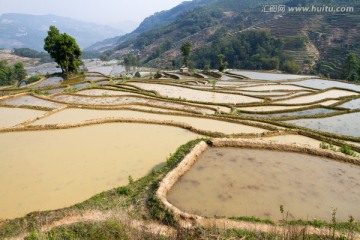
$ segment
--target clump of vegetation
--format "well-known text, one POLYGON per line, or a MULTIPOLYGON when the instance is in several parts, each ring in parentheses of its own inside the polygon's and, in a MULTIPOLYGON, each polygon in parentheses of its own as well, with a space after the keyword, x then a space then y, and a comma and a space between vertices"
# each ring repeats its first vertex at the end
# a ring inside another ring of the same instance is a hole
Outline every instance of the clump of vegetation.
POLYGON ((38 89, 30 89, 30 92, 37 95, 48 95, 51 94, 47 91, 42 91, 38 89))
POLYGON ((41 78, 41 76, 37 75, 33 75, 35 76, 32 76, 26 80, 26 83, 29 84, 39 81, 41 78))
POLYGON ((137 78, 141 78, 141 75, 139 71, 138 70, 135 74, 136 79, 137 78))
POLYGON ((130 174, 128 177, 128 180, 129 184, 133 184, 134 182, 134 180, 130 174))
POLYGON ((349 53, 346 57, 343 67, 343 78, 349 81, 355 81, 359 80, 360 62, 357 56, 353 53, 349 53))
POLYGON ((330 144, 329 144, 322 142, 320 144, 320 148, 325 149, 331 150, 337 152, 341 152, 347 155, 355 157, 360 157, 360 155, 353 151, 351 147, 347 145, 343 145, 339 148, 336 147, 330 144))
POLYGON ((214 90, 215 90, 217 81, 215 80, 210 80, 210 83, 213 89, 214 90))
POLYGON ((288 60, 284 62, 282 69, 283 70, 288 73, 296 74, 299 73, 300 69, 299 65, 296 62, 288 60))
POLYGON ((23 63, 16 63, 12 66, 9 66, 7 61, 5 60, 1 60, 0 63, 0 86, 12 85, 13 84, 17 81, 21 81, 25 79, 27 75, 25 70, 24 67, 23 63))
POLYGON ((347 155, 353 156, 356 157, 360 157, 356 152, 352 150, 350 146, 346 145, 342 145, 344 146, 341 146, 340 151, 341 152, 347 155))
POLYGON ((77 91, 78 89, 76 87, 72 87, 70 86, 66 88, 62 91, 65 93, 72 93, 77 91))
POLYGON ((219 62, 219 66, 218 70, 221 72, 223 72, 227 67, 228 64, 225 60, 224 62, 224 57, 226 57, 222 54, 219 54, 218 57, 219 62))

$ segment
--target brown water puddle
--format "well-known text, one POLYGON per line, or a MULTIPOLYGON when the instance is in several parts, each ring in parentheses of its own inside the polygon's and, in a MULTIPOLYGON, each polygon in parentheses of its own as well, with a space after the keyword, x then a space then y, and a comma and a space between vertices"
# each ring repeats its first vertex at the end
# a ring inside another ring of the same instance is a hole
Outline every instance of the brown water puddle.
POLYGON ((183 123, 186 123, 194 127, 202 130, 215 132, 219 132, 227 134, 240 133, 262 133, 268 131, 263 129, 239 124, 203 118, 190 117, 169 115, 161 114, 162 115, 156 114, 143 112, 124 110, 98 110, 76 109, 67 109, 35 122, 33 125, 52 124, 63 124, 85 122, 83 121, 105 118, 131 118, 143 120, 148 120, 171 121, 183 123))
POLYGON ((54 209, 68 206, 85 200, 97 193, 127 184, 129 175, 137 179, 147 174, 151 169, 160 164, 164 164, 169 154, 174 152, 178 146, 196 138, 195 134, 178 128, 158 125, 136 124, 106 124, 73 129, 48 131, 6 133, 0 134, 0 143, 1 147, 0 158, 0 218, 10 218, 19 217, 32 211, 54 209))
POLYGON ((32 110, 28 109, 14 108, 8 108, 0 107, 0 128, 11 127, 24 122, 28 120, 34 119, 46 113, 45 111, 32 110))
POLYGON ((351 214, 358 220, 360 219, 358 208, 360 201, 360 167, 312 156, 296 153, 262 150, 231 148, 210 148, 203 153, 194 165, 175 185, 168 195, 169 202, 183 211, 204 216, 252 216, 276 220, 281 220, 282 216, 279 209, 280 205, 284 205, 286 211, 290 211, 289 218, 300 218, 306 220, 318 219, 330 221, 332 207, 337 208, 337 220, 346 221, 351 214))

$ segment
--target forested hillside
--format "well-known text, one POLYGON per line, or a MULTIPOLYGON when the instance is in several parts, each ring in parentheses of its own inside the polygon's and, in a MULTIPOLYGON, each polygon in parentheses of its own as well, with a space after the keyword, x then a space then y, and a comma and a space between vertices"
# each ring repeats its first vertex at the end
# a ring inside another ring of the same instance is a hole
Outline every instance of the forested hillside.
POLYGON ((351 1, 291 0, 272 0, 268 1, 252 0, 202 0, 182 4, 171 10, 156 14, 148 18, 128 37, 107 46, 108 51, 104 53, 107 58, 121 58, 129 53, 139 56, 140 61, 145 65, 170 68, 182 65, 180 46, 189 41, 192 45, 192 53, 190 59, 190 67, 201 68, 209 66, 215 69, 218 65, 218 55, 223 54, 229 68, 264 69, 270 70, 277 69, 293 72, 298 72, 318 74, 335 78, 344 78, 344 64, 346 57, 353 53, 360 58, 360 12, 360 0, 351 1), (354 12, 344 13, 289 12, 263 12, 264 5, 275 5, 280 4, 290 7, 299 6, 341 6, 350 6, 354 8, 354 12))

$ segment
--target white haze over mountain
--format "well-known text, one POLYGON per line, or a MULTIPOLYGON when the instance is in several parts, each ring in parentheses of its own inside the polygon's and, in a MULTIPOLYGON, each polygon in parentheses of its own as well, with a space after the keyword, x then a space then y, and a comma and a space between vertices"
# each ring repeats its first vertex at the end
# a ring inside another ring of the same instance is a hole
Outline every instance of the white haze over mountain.
POLYGON ((134 28, 134 25, 138 24, 145 18, 156 12, 169 9, 183 2, 184 0, 120 0, 68 0, 30 0, 0 0, 0 14, 7 13, 22 13, 38 15, 43 15, 52 14, 56 15, 104 25, 110 25, 114 27, 119 23, 124 24, 125 21, 129 21, 129 29, 134 28))

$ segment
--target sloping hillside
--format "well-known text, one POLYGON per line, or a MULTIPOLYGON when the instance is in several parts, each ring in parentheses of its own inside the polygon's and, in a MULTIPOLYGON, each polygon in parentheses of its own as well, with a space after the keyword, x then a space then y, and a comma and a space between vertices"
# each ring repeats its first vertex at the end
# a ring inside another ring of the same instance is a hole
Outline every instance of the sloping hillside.
POLYGON ((122 43, 126 41, 134 38, 140 34, 151 30, 169 25, 175 21, 183 14, 187 11, 192 9, 196 7, 205 5, 209 3, 214 0, 194 0, 192 1, 185 1, 179 5, 171 9, 166 11, 162 11, 148 17, 132 32, 123 36, 119 36, 112 38, 106 39, 102 41, 96 43, 88 47, 86 50, 93 51, 101 51, 101 52, 113 49, 113 48, 122 43))
MULTIPOLYGON (((238 61, 232 60, 233 56, 241 55, 241 50, 235 51, 236 47, 228 45, 229 41, 236 45, 236 38, 243 37, 245 32, 257 30, 269 31, 272 36, 281 40, 282 44, 279 48, 281 52, 276 56, 272 53, 261 53, 261 48, 256 51, 249 50, 248 52, 254 54, 260 54, 259 61, 280 61, 281 65, 287 60, 295 63, 302 72, 318 72, 325 75, 329 74, 333 77, 339 77, 342 65, 347 54, 353 51, 360 56, 359 38, 360 28, 358 22, 360 22, 360 1, 356 0, 351 2, 340 0, 330 2, 334 6, 354 6, 355 12, 349 13, 295 13, 287 11, 274 13, 262 12, 264 5, 264 1, 234 0, 227 0, 223 1, 217 0, 201 0, 190 3, 185 3, 171 10, 156 14, 146 19, 137 30, 125 37, 108 40, 103 43, 107 50, 111 49, 112 57, 119 58, 132 52, 137 55, 143 63, 152 66, 171 67, 175 61, 177 66, 181 61, 180 56, 180 48, 183 43, 188 41, 193 45, 192 50, 195 61, 192 66, 200 68, 204 66, 205 57, 209 58, 209 54, 204 54, 209 48, 213 48, 212 59, 206 59, 212 67, 216 67, 215 61, 218 54, 225 54, 225 60, 229 63, 229 67, 239 68, 248 65, 240 62, 248 60, 240 57, 238 61), (220 46, 230 46, 226 50, 220 46), (273 56, 279 58, 274 60, 273 56)), ((266 5, 275 4, 283 4, 287 6, 308 6, 326 4, 320 0, 271 0, 265 2, 266 5)), ((251 68, 260 69, 267 68, 259 64, 251 68)), ((280 64, 272 64, 276 66, 280 64)))

